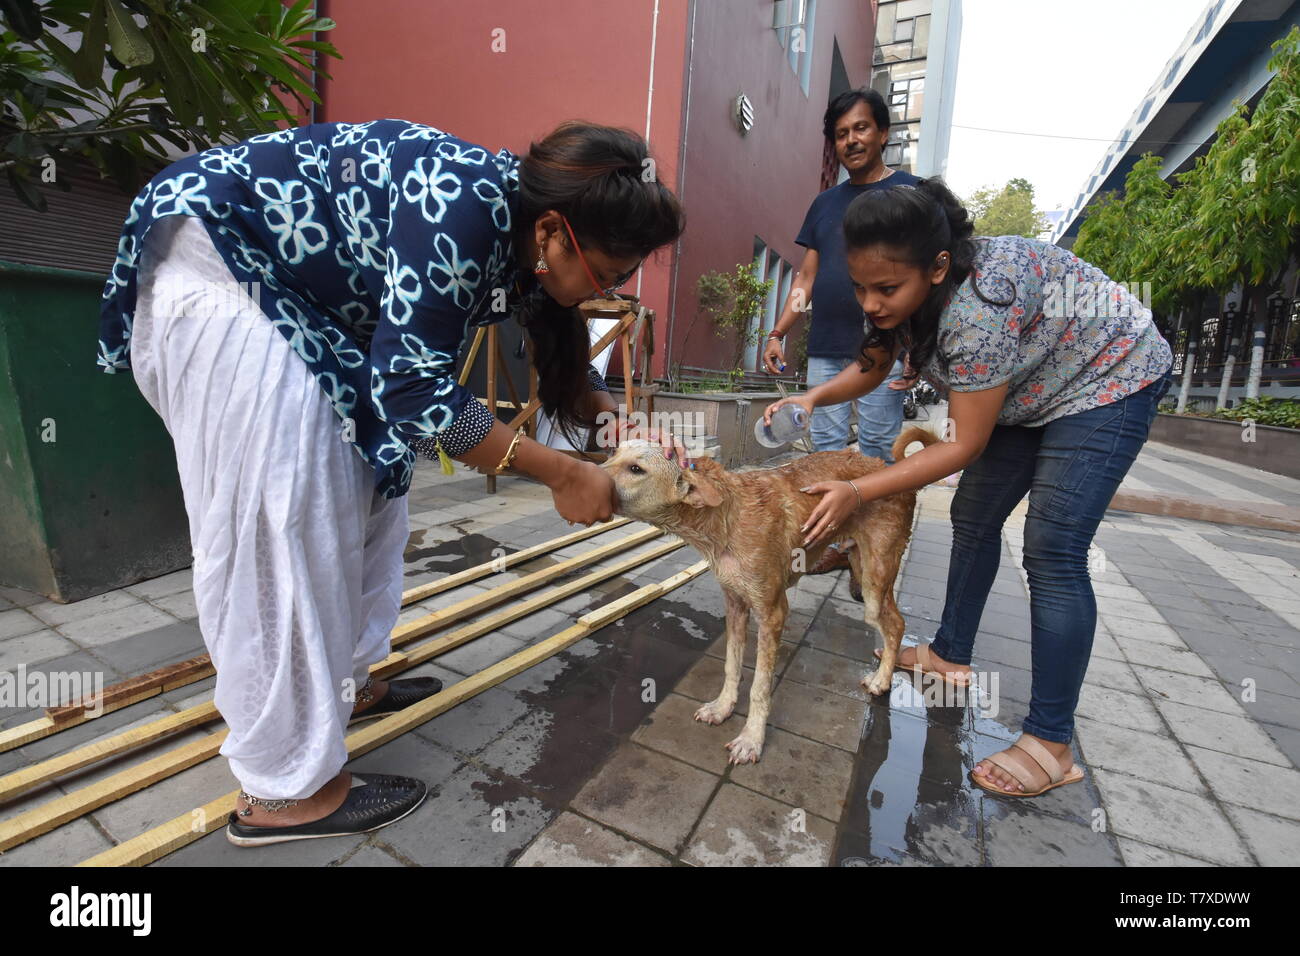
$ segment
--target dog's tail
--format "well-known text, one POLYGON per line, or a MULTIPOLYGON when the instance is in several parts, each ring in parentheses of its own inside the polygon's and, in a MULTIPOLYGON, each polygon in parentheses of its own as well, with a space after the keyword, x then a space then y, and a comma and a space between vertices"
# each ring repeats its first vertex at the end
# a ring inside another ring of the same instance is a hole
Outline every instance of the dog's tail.
POLYGON ((892 447, 891 452, 895 462, 903 461, 905 451, 909 445, 918 441, 927 447, 942 440, 929 430, 916 426, 909 426, 902 430, 892 447))

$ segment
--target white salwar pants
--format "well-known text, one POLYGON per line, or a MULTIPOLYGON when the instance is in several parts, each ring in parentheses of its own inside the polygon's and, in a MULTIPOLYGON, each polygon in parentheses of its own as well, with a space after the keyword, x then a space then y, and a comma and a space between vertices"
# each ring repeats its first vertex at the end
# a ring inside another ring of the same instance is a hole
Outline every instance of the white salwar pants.
POLYGON ((385 499, 374 491, 374 472, 343 437, 342 423, 309 370, 244 289, 232 296, 233 279, 198 218, 171 215, 152 226, 144 245, 131 347, 132 370, 143 396, 160 415, 174 441, 194 552, 194 587, 200 628, 217 672, 215 702, 230 731, 221 749, 245 791, 269 799, 306 798, 339 773, 347 759, 344 737, 356 690, 364 684, 370 665, 385 658, 401 602, 403 555, 409 532, 407 498, 385 499))

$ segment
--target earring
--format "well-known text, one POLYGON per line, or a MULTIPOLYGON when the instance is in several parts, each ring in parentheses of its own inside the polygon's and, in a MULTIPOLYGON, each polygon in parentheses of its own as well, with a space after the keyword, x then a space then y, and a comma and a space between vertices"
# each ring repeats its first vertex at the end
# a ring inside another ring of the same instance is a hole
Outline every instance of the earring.
POLYGON ((534 272, 539 275, 549 273, 549 267, 546 262, 543 253, 539 247, 539 254, 538 259, 534 267, 534 272))

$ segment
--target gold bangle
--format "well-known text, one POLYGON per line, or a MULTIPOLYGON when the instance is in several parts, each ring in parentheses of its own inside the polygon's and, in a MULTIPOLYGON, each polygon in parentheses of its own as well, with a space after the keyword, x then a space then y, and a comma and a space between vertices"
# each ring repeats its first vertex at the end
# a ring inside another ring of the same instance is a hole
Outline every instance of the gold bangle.
POLYGON ((857 496, 858 502, 854 510, 855 514, 861 507, 863 502, 861 496, 860 491, 856 485, 852 480, 846 480, 854 490, 857 496))
POLYGON ((506 453, 498 464, 495 473, 499 474, 512 465, 517 450, 517 446, 524 433, 524 428, 520 427, 517 431, 508 448, 506 453))

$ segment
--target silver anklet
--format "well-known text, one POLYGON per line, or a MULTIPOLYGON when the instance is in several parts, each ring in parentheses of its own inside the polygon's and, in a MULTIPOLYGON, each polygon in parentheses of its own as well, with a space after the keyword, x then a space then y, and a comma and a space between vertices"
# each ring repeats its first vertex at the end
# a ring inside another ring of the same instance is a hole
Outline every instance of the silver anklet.
POLYGON ((254 806, 261 806, 269 812, 276 812, 300 803, 297 799, 282 799, 266 800, 252 796, 245 791, 241 790, 239 796, 249 805, 244 809, 237 812, 241 816, 246 817, 252 814, 254 806))
POLYGON ((367 679, 357 693, 356 702, 361 703, 367 703, 373 701, 374 697, 369 690, 373 683, 373 677, 368 675, 367 679))

